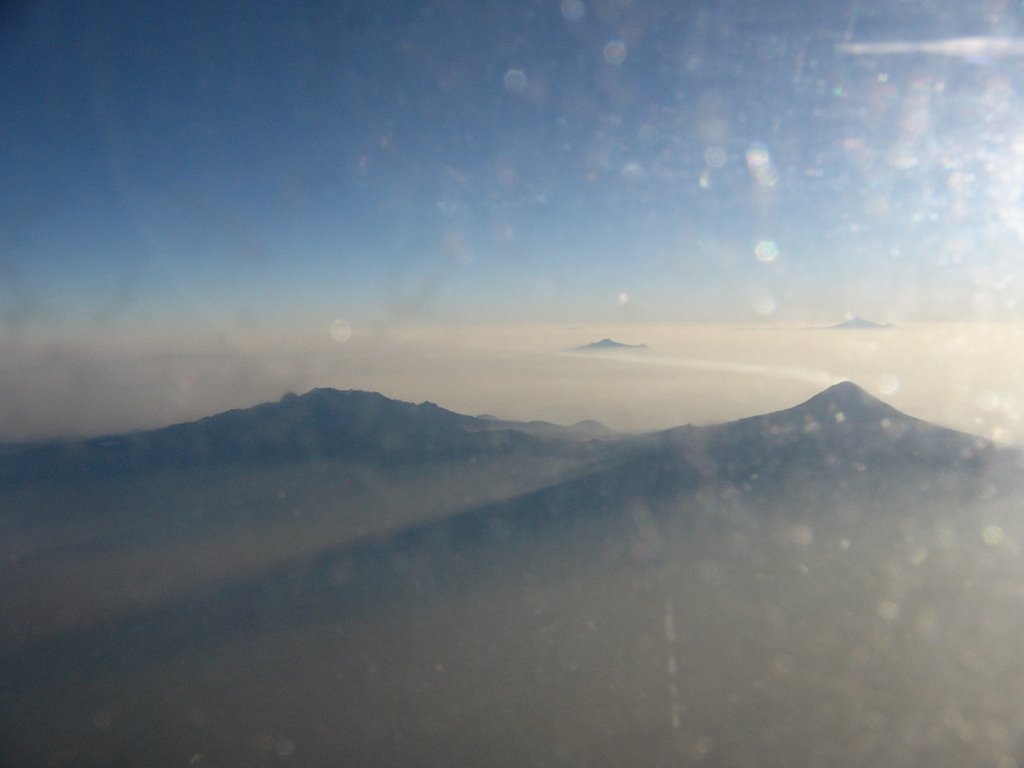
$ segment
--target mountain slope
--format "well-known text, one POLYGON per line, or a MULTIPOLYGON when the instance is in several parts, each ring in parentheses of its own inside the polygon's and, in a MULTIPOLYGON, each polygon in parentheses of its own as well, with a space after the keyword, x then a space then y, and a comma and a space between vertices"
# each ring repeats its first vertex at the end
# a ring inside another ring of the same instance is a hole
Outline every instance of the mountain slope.
POLYGON ((666 431, 654 437, 700 468, 705 476, 731 482, 743 482, 755 474, 759 480, 783 476, 792 468, 804 473, 817 472, 838 476, 862 471, 869 467, 897 471, 914 466, 977 470, 994 455, 994 446, 984 439, 937 426, 908 416, 879 400, 849 381, 834 385, 794 408, 707 427, 684 427, 666 431))
MULTIPOLYGON (((628 440, 605 442, 584 467, 516 493, 464 502, 466 463, 426 463, 415 470, 453 469, 432 490, 455 501, 443 515, 409 515, 399 524, 333 539, 317 528, 311 542, 298 542, 302 516, 285 515, 259 544, 274 556, 254 559, 254 523, 241 519, 222 537, 140 546, 134 532, 123 554, 107 541, 34 557, 16 553, 0 558, 0 582, 36 588, 30 607, 43 613, 81 610, 32 577, 61 567, 81 590, 152 595, 121 611, 0 646, 0 750, 11 765, 268 765, 290 759, 312 765, 764 765, 998 765, 1017 755, 1024 661, 1013 649, 1024 624, 1019 497, 997 483, 976 493, 993 451, 986 442, 912 419, 845 382, 789 409, 711 427, 688 427, 628 440), (155 596, 152 572, 133 570, 132 558, 195 573, 232 559, 237 567, 155 596)), ((347 434, 375 443, 374 424, 402 423, 418 439, 448 435, 459 445, 475 422, 431 408, 387 403, 349 423, 347 434)), ((296 468, 353 472, 358 464, 343 460, 251 467, 270 492, 290 489, 278 474, 296 468)), ((215 463, 181 468, 173 478, 198 486, 188 502, 172 494, 167 503, 191 506, 208 477, 235 467, 215 463)), ((359 505, 381 492, 360 475, 333 490, 366 492, 359 505)), ((1 635, 17 639, 26 614, 0 614, 1 635)), ((111 503, 130 503, 132 483, 110 480, 111 503)), ((344 518, 350 511, 325 494, 324 518, 344 518)), ((270 433, 282 411, 271 407, 254 434, 270 433)), ((401 498, 402 507, 428 503, 415 492, 401 498)), ((511 464, 499 455, 493 466, 507 474, 511 464)), ((390 467, 380 480, 387 486, 399 475, 390 467)), ((195 532, 191 509, 184 511, 185 528, 195 532)), ((77 509, 78 484, 66 502, 77 509)))
MULTIPOLYGON (((104 436, 76 442, 58 442, 22 447, 7 447, 0 463, 0 479, 10 483, 33 481, 78 481, 88 478, 112 478, 171 468, 188 468, 222 464, 259 465, 343 458, 401 463, 498 455, 519 450, 540 450, 540 435, 529 435, 531 428, 511 422, 496 423, 451 412, 428 401, 418 405, 391 399, 373 392, 315 389, 304 395, 287 395, 279 401, 222 413, 196 421, 143 432, 104 436)), ((549 439, 578 437, 572 431, 551 425, 542 436, 549 439)))

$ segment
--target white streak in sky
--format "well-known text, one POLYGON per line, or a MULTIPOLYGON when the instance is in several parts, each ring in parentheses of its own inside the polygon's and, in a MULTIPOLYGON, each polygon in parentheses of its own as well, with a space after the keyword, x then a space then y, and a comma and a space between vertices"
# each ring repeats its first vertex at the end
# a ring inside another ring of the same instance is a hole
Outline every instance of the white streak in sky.
MULTIPOLYGON (((683 358, 619 352, 604 354, 597 354, 588 351, 585 358, 619 362, 625 362, 666 367, 674 367, 705 371, 737 374, 805 381, 820 386, 827 387, 840 382, 844 378, 823 370, 803 367, 759 364, 696 358, 683 358)), ((578 351, 566 354, 579 355, 578 351)))
POLYGON ((926 41, 883 41, 877 42, 843 43, 836 46, 839 52, 854 55, 892 55, 923 54, 967 58, 974 58, 1024 56, 1024 38, 986 37, 960 37, 926 41))

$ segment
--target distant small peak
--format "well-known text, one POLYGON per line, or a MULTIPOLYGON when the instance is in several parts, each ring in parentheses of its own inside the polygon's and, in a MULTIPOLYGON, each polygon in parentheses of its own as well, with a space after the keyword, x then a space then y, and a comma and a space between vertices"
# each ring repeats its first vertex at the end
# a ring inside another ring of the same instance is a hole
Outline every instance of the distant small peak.
POLYGON ((878 323, 856 316, 852 316, 842 322, 831 326, 827 326, 825 329, 846 330, 892 329, 893 325, 886 323, 878 323))
POLYGON ((627 344, 619 342, 609 338, 604 338, 599 341, 574 348, 574 351, 620 350, 633 349, 647 349, 646 345, 642 344, 627 344))

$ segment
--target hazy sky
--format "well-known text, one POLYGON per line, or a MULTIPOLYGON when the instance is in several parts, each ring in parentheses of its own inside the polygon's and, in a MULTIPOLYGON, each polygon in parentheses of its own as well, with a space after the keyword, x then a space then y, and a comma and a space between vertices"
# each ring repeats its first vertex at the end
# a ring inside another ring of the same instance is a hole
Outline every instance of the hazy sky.
POLYGON ((356 331, 343 341, 305 333, 197 343, 148 351, 123 339, 78 344, 6 345, 0 375, 0 439, 123 431, 189 420, 236 407, 246 407, 319 386, 370 390, 411 402, 429 400, 461 413, 525 420, 542 419, 564 424, 594 418, 618 430, 654 430, 689 423, 710 424, 790 407, 841 380, 852 379, 877 397, 914 416, 1009 444, 1024 445, 1024 372, 1018 351, 1024 346, 1024 324, 930 324, 876 331, 634 323, 622 325, 466 326, 356 331), (574 352, 573 347, 606 334, 647 349, 596 353, 574 352))
POLYGON ((1005 2, 828 2, 568 0, 537 2, 212 3, 211 2, 14 3, 0 17, 0 349, 27 354, 40 374, 18 372, 19 391, 71 385, 45 378, 39 355, 72 363, 116 342, 137 367, 194 339, 205 351, 237 336, 340 335, 371 328, 541 323, 703 322, 801 324, 841 320, 848 312, 896 322, 1021 319, 1020 257, 1024 228, 1024 36, 1018 38, 1021 10, 1005 2))
POLYGON ((0 129, 0 307, 7 327, 197 325, 329 323, 336 316, 364 323, 750 319, 856 313, 907 319, 1013 312, 1024 218, 1024 118, 1019 10, 998 2, 809 3, 629 1, 231 4, 176 2, 22 3, 1 17, 0 87, 4 116, 0 129))

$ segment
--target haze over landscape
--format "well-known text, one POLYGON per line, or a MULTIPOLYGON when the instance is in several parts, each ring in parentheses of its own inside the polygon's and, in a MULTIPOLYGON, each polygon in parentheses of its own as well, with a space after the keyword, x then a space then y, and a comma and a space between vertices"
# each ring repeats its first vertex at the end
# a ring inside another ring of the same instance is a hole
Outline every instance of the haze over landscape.
POLYGON ((28 0, 0 5, 0 661, 0 766, 642 766, 1019 768, 1024 762, 1024 279, 1024 14, 1010 2, 615 0, 240 3, 28 0))
POLYGON ((2 440, 92 435, 172 424, 322 386, 371 390, 416 403, 427 399, 466 414, 490 413, 518 420, 544 419, 565 425, 592 418, 624 432, 659 429, 686 423, 707 424, 780 408, 840 380, 851 379, 916 416, 1012 445, 1021 440, 1024 377, 1015 351, 1024 343, 1024 327, 1014 324, 943 323, 874 330, 687 325, 470 326, 356 331, 342 343, 318 333, 246 338, 232 342, 173 344, 174 353, 143 355, 129 336, 78 350, 62 344, 12 352, 0 372, 4 392, 2 440), (576 352, 571 349, 607 336, 629 343, 645 344, 648 349, 576 352))
MULTIPOLYGON (((653 390, 648 414, 596 406, 587 415, 569 411, 565 392, 517 398, 481 368, 494 360, 556 389, 566 369, 518 353, 548 353, 609 337, 728 367, 759 361, 871 382, 883 376, 944 382, 977 364, 995 380, 933 395, 901 390, 907 406, 965 429, 977 413, 945 419, 931 398, 955 410, 1024 397, 1020 378, 989 347, 1013 348, 1020 318, 1021 165, 1018 11, 1008 5, 817 3, 814 10, 783 4, 561 2, 474 6, 444 1, 411 8, 321 3, 240 12, 196 2, 92 5, 23 2, 0 18, 0 90, 8 107, 0 132, 0 388, 0 439, 86 434, 166 424, 319 386, 358 387, 475 410, 509 404, 521 418, 595 418, 633 429, 741 415, 769 402, 732 409, 736 389, 692 386, 680 398, 700 406, 660 417, 668 397, 653 390), (837 341, 837 356, 756 335, 725 342, 729 354, 708 355, 694 324, 792 329, 836 324, 851 314, 908 328, 939 321, 962 325, 904 341, 929 353, 917 371, 897 370, 885 359, 866 378, 842 362, 871 355, 837 341), (466 345, 481 351, 468 380, 444 379, 422 366, 465 371, 466 345), (647 325, 681 327, 678 339, 648 332, 647 325), (410 350, 409 335, 424 332, 435 344, 410 350)), ((593 387, 594 401, 621 401, 620 390, 593 387)), ((779 406, 797 392, 793 383, 770 403, 779 406)))
POLYGON ((0 756, 12 765, 241 765, 279 761, 449 765, 455 760, 485 764, 758 764, 802 758, 815 765, 1010 765, 1021 754, 1020 657, 1011 650, 1024 622, 1017 597, 1021 580, 1020 453, 906 416, 846 381, 786 410, 729 423, 621 437, 588 423, 570 428, 459 415, 429 403, 402 403, 374 393, 325 389, 156 431, 6 448, 0 454, 0 577, 0 756))

